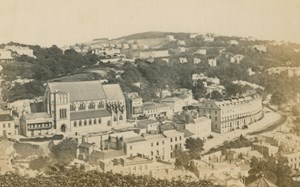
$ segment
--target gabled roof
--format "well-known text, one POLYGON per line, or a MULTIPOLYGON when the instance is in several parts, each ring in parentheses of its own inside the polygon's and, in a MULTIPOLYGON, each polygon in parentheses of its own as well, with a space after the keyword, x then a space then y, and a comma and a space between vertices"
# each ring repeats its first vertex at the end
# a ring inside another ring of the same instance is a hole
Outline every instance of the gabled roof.
POLYGON ((262 177, 251 183, 245 186, 248 187, 278 187, 278 186, 274 184, 269 181, 263 176, 262 177))
POLYGON ((49 88, 51 92, 57 92, 55 91, 61 92, 65 92, 70 94, 70 100, 71 102, 78 101, 93 100, 97 100, 106 99, 106 95, 104 91, 103 87, 100 81, 82 81, 78 82, 52 82, 48 84, 49 88))
POLYGON ((123 100, 124 98, 124 97, 123 93, 119 84, 106 84, 108 85, 103 85, 103 88, 105 93, 108 100, 123 100))

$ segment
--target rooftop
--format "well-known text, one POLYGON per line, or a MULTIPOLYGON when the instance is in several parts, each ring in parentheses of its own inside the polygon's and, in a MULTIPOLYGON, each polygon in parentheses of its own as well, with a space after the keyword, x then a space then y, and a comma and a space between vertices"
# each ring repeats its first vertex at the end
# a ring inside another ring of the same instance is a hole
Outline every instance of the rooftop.
POLYGON ((106 95, 104 91, 103 87, 100 81, 83 81, 79 82, 52 82, 48 84, 49 88, 50 88, 51 92, 57 92, 55 91, 65 92, 70 94, 70 100, 71 102, 76 101, 93 100, 97 100, 106 99, 106 95))
POLYGON ((12 116, 9 114, 0 114, 0 121, 13 121, 14 120, 12 116))

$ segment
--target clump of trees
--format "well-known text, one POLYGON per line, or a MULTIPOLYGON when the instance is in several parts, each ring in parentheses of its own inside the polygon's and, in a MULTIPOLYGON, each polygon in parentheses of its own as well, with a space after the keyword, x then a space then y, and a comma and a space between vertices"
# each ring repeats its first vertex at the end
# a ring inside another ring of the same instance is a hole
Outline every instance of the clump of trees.
POLYGON ((257 158, 253 157, 251 160, 250 166, 251 168, 249 172, 249 177, 246 178, 246 183, 250 183, 258 179, 261 175, 262 174, 268 179, 275 184, 281 187, 288 187, 292 186, 291 168, 287 165, 288 162, 286 158, 280 156, 278 157, 271 157, 267 159, 269 160, 258 160, 257 158))
POLYGON ((52 143, 49 144, 49 146, 50 150, 53 155, 53 161, 62 164, 68 164, 76 158, 77 150, 77 144, 76 140, 69 138, 66 139, 62 140, 61 142, 56 145, 55 145, 52 143))

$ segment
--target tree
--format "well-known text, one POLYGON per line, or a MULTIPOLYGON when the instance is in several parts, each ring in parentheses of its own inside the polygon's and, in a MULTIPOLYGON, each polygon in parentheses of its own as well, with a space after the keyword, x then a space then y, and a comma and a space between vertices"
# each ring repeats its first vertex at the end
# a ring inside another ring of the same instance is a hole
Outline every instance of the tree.
POLYGON ((213 90, 211 94, 208 94, 208 98, 209 97, 212 99, 219 100, 223 98, 223 95, 218 91, 214 90, 214 92, 213 90))
POLYGON ((64 140, 60 142, 60 143, 56 145, 52 145, 52 147, 50 147, 51 152, 53 153, 54 157, 58 162, 63 164, 67 164, 73 160, 76 156, 77 150, 77 142, 73 139, 64 139, 64 140))
POLYGON ((38 170, 44 168, 48 163, 49 162, 49 158, 47 157, 41 156, 37 158, 31 161, 30 160, 29 167, 30 169, 34 170, 38 170))
POLYGON ((183 168, 187 169, 189 165, 189 163, 191 159, 191 157, 189 153, 187 152, 183 152, 176 158, 175 163, 175 167, 179 169, 183 169, 183 168))
POLYGON ((267 161, 263 160, 258 160, 257 158, 253 157, 251 160, 250 165, 251 169, 249 171, 249 178, 248 176, 246 180, 248 184, 258 179, 261 175, 262 174, 268 179, 272 182, 276 184, 281 187, 287 187, 291 186, 292 180, 290 167, 287 164, 287 159, 281 156, 280 156, 276 158, 274 157, 269 157, 267 161))
POLYGON ((274 105, 275 105, 279 106, 287 101, 283 92, 279 91, 277 92, 275 92, 271 97, 270 103, 274 105))
POLYGON ((203 140, 199 138, 195 138, 189 137, 191 138, 186 139, 185 145, 186 149, 188 149, 190 154, 193 158, 197 158, 200 152, 204 150, 203 148, 204 144, 203 140))

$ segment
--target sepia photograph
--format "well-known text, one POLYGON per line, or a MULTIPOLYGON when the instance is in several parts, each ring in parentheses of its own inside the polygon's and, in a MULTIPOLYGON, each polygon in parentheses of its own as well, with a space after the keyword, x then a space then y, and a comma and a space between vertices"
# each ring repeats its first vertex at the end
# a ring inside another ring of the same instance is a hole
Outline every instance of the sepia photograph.
POLYGON ((100 0, 0 0, 0 187, 300 187, 300 0, 100 0))

